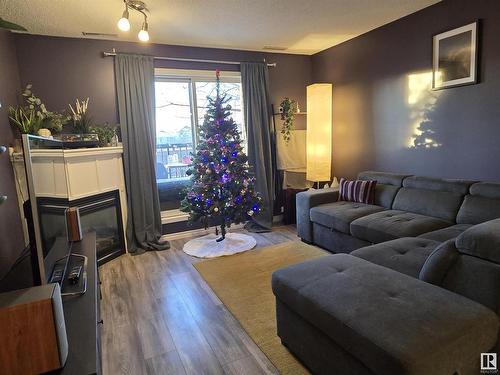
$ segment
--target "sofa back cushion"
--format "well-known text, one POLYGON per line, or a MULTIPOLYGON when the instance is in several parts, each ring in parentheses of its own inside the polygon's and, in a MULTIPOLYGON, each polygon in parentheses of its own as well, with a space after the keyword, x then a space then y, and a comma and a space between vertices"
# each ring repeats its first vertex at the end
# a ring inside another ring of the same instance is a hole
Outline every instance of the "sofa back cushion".
POLYGON ((457 216, 457 223, 464 224, 477 224, 498 218, 500 218, 500 183, 494 183, 478 182, 470 186, 470 194, 466 196, 457 216))
MULTIPOLYGON (((500 219, 469 228, 455 240, 449 240, 436 249, 427 259, 420 273, 419 278, 424 281, 437 285, 482 304, 500 315, 500 219)), ((495 349, 500 350, 500 334, 495 349)))
POLYGON ((455 239, 455 243, 456 247, 461 253, 473 256, 500 264, 500 219, 496 219, 473 226, 465 231, 455 239))
POLYGON ((401 188, 403 180, 408 176, 399 174, 391 173, 368 171, 364 171, 359 174, 358 177, 359 180, 376 180, 377 184, 375 188, 375 195, 373 204, 387 208, 387 210, 391 208, 395 197, 398 191, 401 188))
MULTIPOLYGON (((463 254, 461 254, 453 265, 448 271, 440 287, 442 287, 479 303, 493 310, 496 314, 500 316, 500 265, 495 263, 471 256, 463 254)), ((500 333, 494 350, 500 351, 500 333)))
POLYGON ((464 197, 468 192, 469 187, 473 182, 458 180, 448 180, 433 178, 412 176, 404 179, 402 188, 398 191, 393 203, 392 208, 396 210, 401 210, 438 218, 451 222, 455 222, 458 211, 462 203, 464 197))

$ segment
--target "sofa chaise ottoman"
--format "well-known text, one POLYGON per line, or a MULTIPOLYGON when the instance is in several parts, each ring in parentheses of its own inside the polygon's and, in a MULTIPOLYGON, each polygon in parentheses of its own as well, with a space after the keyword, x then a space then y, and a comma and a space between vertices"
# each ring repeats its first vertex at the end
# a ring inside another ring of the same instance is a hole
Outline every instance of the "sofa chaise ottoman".
POLYGON ((284 268, 275 272, 272 279, 272 288, 276 298, 278 334, 282 341, 314 374, 411 374, 417 375, 448 374, 478 374, 481 353, 499 352, 500 276, 500 218, 467 228, 457 238, 443 242, 422 238, 404 238, 371 246, 348 254, 336 254, 284 268))

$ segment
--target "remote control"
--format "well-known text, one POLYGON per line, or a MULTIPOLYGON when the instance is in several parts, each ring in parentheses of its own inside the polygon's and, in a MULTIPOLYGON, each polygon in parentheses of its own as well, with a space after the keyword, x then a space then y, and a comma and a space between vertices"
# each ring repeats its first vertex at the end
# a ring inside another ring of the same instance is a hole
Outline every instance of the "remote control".
POLYGON ((62 279, 63 273, 63 269, 55 269, 53 272, 50 282, 53 283, 59 283, 62 279))
POLYGON ((68 276, 68 281, 72 284, 77 284, 79 280, 82 268, 82 266, 76 266, 72 268, 68 276))
POLYGON ((62 280, 64 272, 64 264, 63 264, 60 263, 55 265, 50 280, 51 283, 60 283, 62 280))

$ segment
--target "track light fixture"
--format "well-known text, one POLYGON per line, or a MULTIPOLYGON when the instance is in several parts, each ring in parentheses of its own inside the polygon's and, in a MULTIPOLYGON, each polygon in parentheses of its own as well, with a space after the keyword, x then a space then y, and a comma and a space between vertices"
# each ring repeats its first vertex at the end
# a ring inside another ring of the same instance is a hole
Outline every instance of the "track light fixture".
POLYGON ((140 41, 145 42, 149 41, 149 36, 148 27, 147 18, 145 18, 141 29, 138 34, 138 37, 140 41))
POLYGON ((124 0, 125 5, 125 9, 120 19, 117 24, 120 30, 126 32, 130 30, 129 13, 129 9, 134 10, 142 14, 144 18, 141 29, 138 34, 139 41, 145 42, 149 41, 149 35, 147 17, 147 12, 149 12, 145 3, 141 1, 137 0, 124 0))
POLYGON ((127 4, 125 4, 125 9, 122 15, 122 17, 118 22, 117 24, 119 29, 122 31, 126 32, 130 30, 129 13, 127 4))

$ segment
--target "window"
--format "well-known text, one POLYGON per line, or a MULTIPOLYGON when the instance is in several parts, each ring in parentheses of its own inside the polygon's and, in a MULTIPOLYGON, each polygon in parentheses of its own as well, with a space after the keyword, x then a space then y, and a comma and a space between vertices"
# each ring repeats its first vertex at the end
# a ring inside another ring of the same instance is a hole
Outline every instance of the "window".
MULTIPOLYGON (((211 71, 195 71, 164 69, 157 69, 155 79, 156 115, 156 169, 157 183, 160 199, 161 210, 173 212, 178 216, 178 209, 180 205, 180 192, 189 182, 189 178, 186 174, 190 160, 190 153, 195 150, 198 137, 198 130, 204 120, 208 102, 207 96, 215 95, 215 73, 211 71)), ((241 79, 239 72, 221 72, 221 92, 229 94, 232 116, 241 131, 245 149, 246 133, 243 118, 241 79)), ((181 215, 183 220, 186 215, 181 215)))

